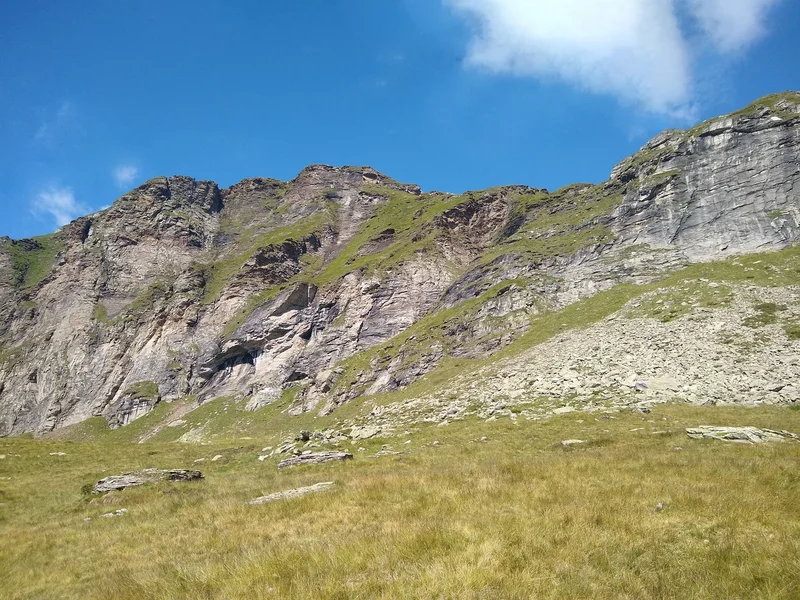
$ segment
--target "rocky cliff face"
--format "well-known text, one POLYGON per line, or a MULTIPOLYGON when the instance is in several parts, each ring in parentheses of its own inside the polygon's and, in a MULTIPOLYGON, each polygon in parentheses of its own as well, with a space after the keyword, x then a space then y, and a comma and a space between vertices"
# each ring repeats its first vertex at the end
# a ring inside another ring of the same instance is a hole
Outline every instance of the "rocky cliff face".
POLYGON ((733 115, 712 120, 688 131, 666 131, 616 167, 603 185, 575 185, 553 193, 518 185, 456 195, 423 192, 367 168, 310 166, 289 182, 251 178, 222 191, 216 184, 183 177, 156 178, 118 199, 109 209, 74 221, 54 234, 33 240, 0 239, 0 435, 47 431, 103 414, 111 427, 123 426, 163 403, 190 396, 199 404, 221 396, 238 397, 252 410, 283 399, 291 415, 309 411, 328 413, 355 397, 404 387, 448 360, 489 355, 528 332, 534 316, 566 306, 623 282, 643 283, 686 264, 793 245, 800 233, 800 93, 787 93, 766 98, 733 115))

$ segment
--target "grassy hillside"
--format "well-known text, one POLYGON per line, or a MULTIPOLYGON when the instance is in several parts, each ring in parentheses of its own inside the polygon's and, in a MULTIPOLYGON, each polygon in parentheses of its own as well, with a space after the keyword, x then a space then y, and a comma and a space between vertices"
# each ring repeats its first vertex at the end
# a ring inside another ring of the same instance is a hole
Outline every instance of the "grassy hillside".
POLYGON ((445 427, 423 426, 392 440, 377 438, 352 444, 354 461, 277 471, 275 459, 258 462, 262 439, 212 445, 87 443, 15 439, 0 442, 0 570, 3 574, 1 598, 697 598, 795 598, 800 575, 799 443, 757 447, 686 439, 684 428, 701 424, 754 425, 800 432, 800 411, 774 407, 752 409, 667 405, 649 414, 565 415, 542 423, 502 420, 491 423, 457 422, 445 427), (204 482, 147 486, 95 497, 80 491, 101 477, 143 467, 203 469, 204 482), (336 486, 317 495, 258 506, 245 504, 261 494, 332 480, 336 486), (403 455, 370 458, 386 442, 403 455), (96 518, 121 507, 130 512, 117 518, 96 518), (587 444, 564 448, 561 439, 584 439, 587 444))

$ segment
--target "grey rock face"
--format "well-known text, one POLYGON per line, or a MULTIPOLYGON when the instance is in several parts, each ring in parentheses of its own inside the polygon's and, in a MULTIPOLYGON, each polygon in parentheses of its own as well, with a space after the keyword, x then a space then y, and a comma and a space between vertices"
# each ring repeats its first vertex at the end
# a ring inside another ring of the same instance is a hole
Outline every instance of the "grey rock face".
POLYGON ((629 187, 623 203, 616 213, 615 228, 623 241, 649 244, 656 249, 678 246, 690 260, 713 260, 720 257, 785 246, 798 238, 800 223, 798 176, 800 172, 800 117, 800 95, 793 95, 778 103, 774 109, 755 109, 749 114, 714 119, 689 132, 665 132, 649 142, 638 155, 624 161, 612 171, 611 179, 619 182, 636 180, 638 185, 629 187))
POLYGON ((96 483, 93 489, 93 493, 103 493, 151 483, 156 483, 166 481, 174 482, 199 480, 203 478, 202 472, 194 470, 170 470, 147 469, 140 471, 127 473, 102 479, 96 483))
POLYGON ((242 399, 254 410, 290 396, 289 415, 311 411, 326 414, 358 396, 400 389, 432 371, 445 359, 485 357, 525 334, 534 315, 566 306, 622 282, 644 283, 689 263, 790 246, 800 235, 800 94, 783 94, 685 132, 664 132, 614 169, 608 182, 598 186, 576 185, 554 193, 516 185, 458 196, 422 193, 417 186, 399 183, 369 168, 310 166, 289 182, 255 177, 221 191, 216 184, 183 177, 155 178, 119 198, 109 209, 76 220, 45 240, 0 240, 0 435, 49 431, 102 415, 112 427, 123 427, 163 403, 194 396, 198 405, 224 395, 242 399))

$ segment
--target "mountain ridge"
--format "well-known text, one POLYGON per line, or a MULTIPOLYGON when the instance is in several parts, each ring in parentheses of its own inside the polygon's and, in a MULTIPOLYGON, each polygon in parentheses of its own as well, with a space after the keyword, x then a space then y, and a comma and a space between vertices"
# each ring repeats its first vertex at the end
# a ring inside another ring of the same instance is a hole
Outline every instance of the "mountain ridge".
POLYGON ((43 433, 102 415, 112 427, 126 426, 163 403, 192 397, 198 406, 216 398, 237 397, 251 410, 282 402, 287 414, 328 414, 357 397, 403 389, 448 361, 488 357, 528 332, 533 318, 627 283, 645 283, 691 264, 793 246, 800 235, 798 148, 800 144, 800 93, 789 92, 762 98, 739 112, 709 120, 687 131, 664 131, 612 169, 610 179, 599 184, 576 184, 554 191, 515 185, 459 194, 424 192, 416 185, 399 183, 369 167, 308 166, 290 181, 251 177, 226 188, 181 176, 153 178, 119 198, 108 209, 77 219, 55 233, 30 240, 0 239, 0 434, 43 433))

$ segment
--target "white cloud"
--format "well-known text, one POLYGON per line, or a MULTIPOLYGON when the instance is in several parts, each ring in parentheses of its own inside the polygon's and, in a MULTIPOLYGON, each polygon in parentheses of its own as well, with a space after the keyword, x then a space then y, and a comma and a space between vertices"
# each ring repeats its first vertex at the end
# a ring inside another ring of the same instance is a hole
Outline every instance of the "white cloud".
POLYGON ((769 11, 782 0, 687 0, 689 8, 703 29, 710 38, 719 51, 724 53, 741 51, 763 36, 766 31, 765 21, 769 11))
POLYGON ((133 165, 119 165, 113 169, 112 174, 117 186, 121 188, 125 188, 131 185, 139 175, 139 168, 133 165))
POLYGON ((52 187, 38 193, 34 199, 32 205, 34 212, 39 214, 43 213, 48 214, 55 219, 57 226, 61 227, 78 217, 87 213, 89 209, 77 201, 71 189, 65 188, 52 187))
POLYGON ((767 9, 781 0, 442 0, 457 12, 470 18, 477 29, 467 52, 467 64, 494 73, 508 73, 520 76, 553 77, 596 93, 609 94, 653 112, 689 115, 692 102, 694 56, 680 25, 682 17, 694 16, 722 53, 756 40, 763 28, 763 20, 767 9))

